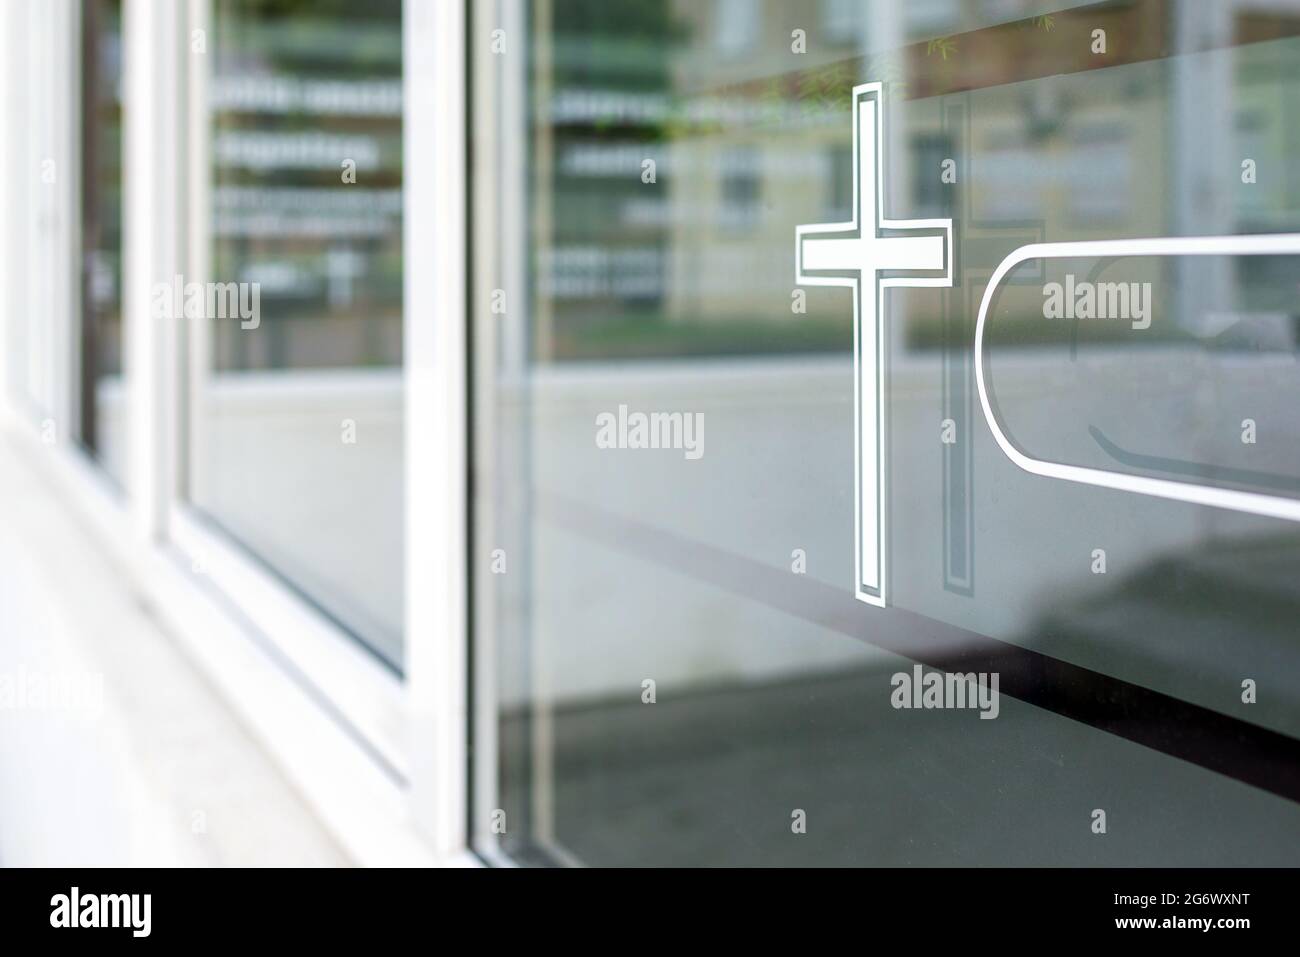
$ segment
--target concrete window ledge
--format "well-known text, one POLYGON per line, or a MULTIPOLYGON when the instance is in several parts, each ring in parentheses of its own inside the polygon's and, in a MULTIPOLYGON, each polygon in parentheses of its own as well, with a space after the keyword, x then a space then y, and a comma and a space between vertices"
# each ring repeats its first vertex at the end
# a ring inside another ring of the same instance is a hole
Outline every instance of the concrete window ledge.
POLYGON ((123 569, 109 556, 27 457, 6 436, 0 443, 0 498, 8 504, 0 531, 0 866, 269 865, 332 866, 354 861, 259 742, 167 631, 123 569))

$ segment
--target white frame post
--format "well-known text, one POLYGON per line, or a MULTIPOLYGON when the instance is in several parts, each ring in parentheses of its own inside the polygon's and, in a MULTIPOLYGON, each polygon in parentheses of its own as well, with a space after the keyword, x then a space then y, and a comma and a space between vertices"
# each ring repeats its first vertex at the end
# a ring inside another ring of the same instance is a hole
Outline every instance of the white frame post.
POLYGON ((178 396, 174 324, 151 318, 151 295, 154 285, 182 272, 182 239, 184 235, 183 157, 183 93, 185 77, 180 58, 185 48, 183 5, 142 0, 126 0, 124 11, 124 250, 123 283, 124 366, 127 404, 126 472, 132 523, 139 537, 158 542, 166 536, 168 516, 174 493, 175 425, 174 398, 178 396))
MULTIPOLYGON (((15 251, 13 217, 10 228, 0 231, 0 426, 7 425, 11 415, 9 387, 10 353, 12 347, 11 332, 15 310, 13 255, 15 251)), ((17 69, 16 14, 14 5, 0 5, 0 48, 12 52, 0 66, 0 128, 11 130, 19 128, 18 99, 11 95, 17 69)), ((16 150, 10 136, 0 141, 0 195, 4 195, 6 208, 12 210, 17 191, 17 173, 13 160, 16 150)))
POLYGON ((74 93, 77 0, 0 5, 0 38, 14 42, 14 61, 0 66, 0 91, 15 92, 32 75, 60 74, 61 81, 36 85, 53 102, 64 102, 56 117, 35 96, 0 101, 0 114, 12 128, 43 131, 67 123, 58 138, 41 132, 0 144, 0 168, 15 206, 16 230, 0 236, 0 268, 0 292, 0 346, 19 349, 37 377, 8 380, 9 358, 0 367, 0 412, 22 421, 16 432, 120 564, 131 587, 150 599, 162 624, 236 710, 344 848, 361 864, 463 863, 466 773, 465 562, 464 98, 462 7, 408 0, 406 16, 408 172, 411 189, 406 207, 407 280, 408 467, 410 604, 407 614, 409 689, 312 607, 190 514, 177 481, 184 448, 181 364, 203 345, 181 351, 182 325, 151 316, 154 285, 208 270, 207 59, 190 51, 190 27, 211 25, 207 0, 124 0, 124 366, 129 423, 124 456, 126 496, 111 495, 98 467, 75 449, 44 450, 31 419, 52 415, 57 392, 71 411, 77 383, 72 376, 78 268, 74 93), (57 150, 57 202, 38 191, 41 158, 57 150), (25 334, 36 296, 49 298, 43 341, 31 343, 25 334), (36 213, 47 200, 66 221, 39 243, 36 213), (189 562, 192 556, 215 555, 215 569, 199 576, 189 562), (420 787, 409 788, 408 752, 418 758, 420 787), (54 370, 56 351, 70 360, 54 370), (4 394, 21 383, 23 396, 4 394))
MULTIPOLYGON (((204 282, 211 280, 211 119, 209 104, 212 68, 209 51, 197 56, 190 45, 185 67, 187 90, 184 125, 187 148, 186 237, 184 258, 187 281, 204 282)), ((185 442, 178 442, 174 471, 176 496, 187 501, 201 500, 210 465, 206 460, 208 445, 205 434, 208 419, 205 406, 210 375, 212 330, 210 321, 186 323, 178 339, 185 381, 178 383, 178 397, 182 398, 180 409, 184 416, 185 442)), ((211 0, 187 0, 187 32, 201 30, 206 39, 205 50, 210 50, 212 21, 211 0)))
POLYGON ((468 781, 467 496, 466 192, 466 48, 465 5, 457 0, 433 3, 406 0, 403 11, 404 129, 404 307, 406 558, 406 670, 412 747, 410 796, 413 816, 440 856, 460 853, 466 846, 468 781))

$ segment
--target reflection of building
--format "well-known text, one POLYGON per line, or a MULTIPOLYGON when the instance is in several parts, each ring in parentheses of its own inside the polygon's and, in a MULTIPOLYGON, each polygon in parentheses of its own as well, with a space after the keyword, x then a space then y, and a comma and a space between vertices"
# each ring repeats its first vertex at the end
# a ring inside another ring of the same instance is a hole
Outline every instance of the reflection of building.
MULTIPOLYGON (((1294 121, 1277 91, 1286 67, 1286 54, 1264 43, 1196 56, 1231 43, 1235 30, 1258 40, 1295 32, 1298 16, 1281 10, 1157 2, 1033 17, 935 39, 973 18, 962 2, 921 4, 898 24, 873 8, 834 2, 797 6, 761 0, 736 0, 717 4, 666 4, 656 29, 621 39, 624 54, 593 70, 576 44, 557 43, 552 111, 557 196, 552 244, 540 251, 540 293, 555 297, 556 356, 584 354, 584 341, 622 342, 629 354, 761 351, 765 327, 787 348, 840 348, 841 335, 818 336, 818 316, 801 319, 802 335, 790 335, 791 225, 845 217, 850 195, 848 94, 854 82, 884 78, 900 99, 889 150, 891 202, 908 215, 968 215, 983 231, 978 258, 987 270, 1024 234, 1023 223, 1040 223, 1051 240, 1291 228, 1296 202, 1286 176, 1263 177, 1250 189, 1237 183, 1238 152, 1275 155, 1294 121), (955 130, 943 116, 943 102, 962 96, 970 122, 955 130), (637 178, 646 158, 657 164, 657 182, 647 186, 637 178), (942 182, 942 163, 951 157, 961 174, 957 183, 942 182), (790 52, 794 30, 806 32, 807 53, 790 52), (1093 52, 1094 29, 1106 30, 1106 53, 1093 52), (1009 226, 1002 248, 995 235, 999 222, 1009 226), (904 35, 928 37, 908 46, 904 35)), ((1206 269, 1178 277, 1188 303, 1222 301, 1232 277, 1206 269)), ((914 341, 937 343, 923 328, 914 341)))
POLYGON ((246 20, 238 14, 221 18, 215 35, 210 93, 213 118, 211 216, 213 274, 221 280, 259 282, 266 324, 263 337, 239 336, 217 323, 213 346, 217 369, 393 365, 400 362, 401 258, 401 75, 399 6, 388 4, 384 10, 370 9, 364 18, 274 19, 260 22, 250 43, 246 20))
MULTIPOLYGON (((555 299, 554 316, 537 335, 537 347, 546 355, 577 357, 616 341, 630 355, 736 351, 738 343, 716 340, 698 320, 767 318, 752 308, 758 290, 788 288, 788 258, 765 243, 776 221, 771 196, 780 190, 794 211, 801 185, 826 180, 825 157, 807 151, 792 137, 788 150, 770 145, 774 124, 808 125, 777 79, 790 65, 790 32, 800 21, 790 6, 765 0, 736 0, 715 4, 661 3, 602 13, 608 23, 563 23, 564 7, 556 4, 556 36, 547 119, 554 126, 549 141, 554 180, 538 182, 539 190, 555 189, 556 203, 546 223, 539 223, 538 292, 555 299), (754 96, 754 71, 775 77, 772 88, 754 96), (591 35, 605 32, 600 47, 618 52, 593 61, 591 35), (646 161, 655 163, 655 183, 641 181, 646 161)), ((831 42, 814 43, 807 63, 827 64, 856 50, 858 15, 841 4, 829 3, 818 9, 831 42)), ((786 344, 800 349, 796 336, 786 344)))

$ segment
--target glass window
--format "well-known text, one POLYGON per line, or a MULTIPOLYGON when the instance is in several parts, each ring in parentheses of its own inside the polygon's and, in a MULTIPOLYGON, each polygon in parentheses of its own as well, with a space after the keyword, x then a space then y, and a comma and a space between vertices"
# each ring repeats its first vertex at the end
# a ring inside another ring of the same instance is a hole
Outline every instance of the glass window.
MULTIPOLYGON (((1145 0, 1111 4, 677 2, 530 4, 522 65, 478 48, 474 109, 474 619, 477 682, 475 834, 523 860, 609 864, 1154 865, 1297 864, 1300 811, 1292 768, 1300 722, 1292 556, 1299 488, 1295 250, 1276 238, 1245 255, 1231 237, 1299 231, 1300 3, 1249 9, 1145 0), (922 241, 881 291, 880 315, 854 334, 855 290, 874 313, 875 273, 821 271, 858 287, 796 282, 796 228, 811 225, 828 244, 849 218, 871 214, 873 170, 881 176, 879 220, 937 219, 940 225, 871 225, 882 250, 909 230, 922 241), (1100 251, 1024 262, 997 279, 978 361, 976 323, 994 270, 1025 244, 1228 236, 1194 256, 1100 251), (1020 467, 999 443, 996 425, 1025 456, 1078 469, 1065 479, 1020 467), (854 152, 854 119, 883 117, 876 150, 854 152), (732 15, 744 58, 719 57, 732 15), (884 88, 859 102, 853 87, 879 80, 884 88), (808 30, 808 53, 791 50, 797 28, 808 30)), ((484 4, 474 30, 498 26, 484 4)))
POLYGON ((122 315, 122 0, 82 0, 82 111, 81 134, 82 180, 81 200, 82 264, 80 343, 80 379, 77 390, 80 442, 101 460, 109 474, 120 484, 125 486, 124 457, 127 406, 122 373, 123 332, 122 315))
POLYGON ((206 215, 210 245, 203 291, 212 309, 196 332, 188 496, 208 518, 397 669, 402 662, 403 446, 402 393, 402 81, 400 0, 354 4, 257 0, 215 0, 208 42, 211 174, 206 215))
POLYGON ((719 52, 729 56, 743 55, 754 46, 760 25, 759 18, 760 0, 717 0, 717 14, 715 20, 715 38, 719 52))

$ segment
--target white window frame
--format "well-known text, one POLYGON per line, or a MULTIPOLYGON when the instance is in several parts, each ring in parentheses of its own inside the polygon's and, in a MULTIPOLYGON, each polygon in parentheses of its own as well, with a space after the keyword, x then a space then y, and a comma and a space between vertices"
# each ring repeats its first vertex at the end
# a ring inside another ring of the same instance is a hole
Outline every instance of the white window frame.
MULTIPOLYGON (((173 275, 203 276, 207 252, 206 54, 190 54, 191 31, 209 26, 209 0, 124 0, 124 239, 123 290, 127 492, 122 496, 87 454, 63 438, 54 450, 40 442, 40 421, 0 383, 0 412, 65 496, 116 555, 136 588, 149 597, 163 622, 236 709, 313 805, 332 834, 361 864, 477 863, 466 849, 468 770, 466 325, 465 8, 460 2, 405 0, 403 11, 405 525, 405 679, 379 664, 354 638, 202 520, 178 493, 187 440, 184 390, 207 365, 203 326, 150 320, 150 290, 173 275)), ((66 184, 60 237, 40 247, 64 281, 51 280, 49 381, 40 384, 61 401, 50 413, 64 423, 75 408, 75 333, 79 326, 79 203, 77 170, 79 4, 74 0, 51 0, 52 14, 32 13, 26 3, 0 13, 7 37, 29 32, 67 43, 66 53, 43 66, 29 57, 21 75, 6 67, 5 84, 43 69, 54 80, 52 124, 69 132, 59 147, 66 184)), ((35 281, 1 300, 0 342, 13 342, 14 327, 40 293, 35 281)), ((6 166, 27 166, 30 151, 11 143, 1 152, 6 166)), ((28 122, 33 111, 0 105, 6 119, 28 122)), ((5 230, 3 253, 21 241, 5 230)), ((10 259, 2 275, 16 274, 10 259)))
MULTIPOLYGON (((486 478, 500 473, 491 425, 495 403, 504 387, 516 386, 527 377, 530 304, 526 295, 528 249, 528 177, 546 175, 527 163, 530 106, 542 110, 550 95, 544 66, 538 66, 539 84, 530 88, 527 57, 479 55, 471 63, 475 103, 491 102, 494 115, 474 127, 472 247, 479 252, 473 263, 473 287, 480 302, 486 302, 495 288, 506 290, 510 306, 506 313, 475 325, 473 399, 477 417, 475 472, 486 478)), ((498 665, 493 575, 481 574, 472 578, 475 628, 472 637, 473 706, 472 829, 468 839, 474 852, 496 866, 514 866, 494 828, 493 815, 500 805, 498 665)), ((503 29, 511 50, 521 51, 530 43, 533 61, 544 65, 551 57, 549 35, 529 36, 527 0, 477 0, 471 7, 470 37, 480 51, 487 50, 494 30, 503 29)), ((553 807, 550 800, 553 750, 547 685, 539 676, 532 688, 533 750, 530 811, 535 835, 549 841, 553 836, 553 807)), ((493 561, 499 518, 492 507, 475 514, 471 567, 487 569, 493 561)), ((477 489, 480 495, 491 494, 486 484, 477 489)))
POLYGON ((406 537, 407 677, 411 721, 416 734, 428 743, 413 752, 411 795, 421 821, 439 854, 449 854, 466 849, 469 789, 468 650, 468 363, 466 103, 467 34, 465 4, 457 0, 433 3, 405 0, 403 12, 404 52, 404 208, 405 214, 404 339, 407 446, 406 450, 407 528, 424 530, 406 537), (433 268, 410 267, 429 262, 433 268))
MULTIPOLYGON (((402 681, 358 645, 357 640, 306 599, 287 588, 244 549, 211 526, 179 490, 193 449, 204 447, 199 437, 206 424, 199 400, 211 367, 211 326, 204 321, 177 324, 155 344, 168 370, 160 388, 149 390, 149 397, 161 396, 169 410, 188 410, 163 422, 144 415, 150 439, 164 429, 176 437, 172 443, 156 443, 149 463, 137 462, 138 467, 157 469, 158 520, 162 523, 162 536, 178 547, 219 592, 232 598, 259 633, 272 637, 277 651, 340 712, 401 782, 409 776, 402 681)), ((162 105, 178 114, 177 128, 187 131, 175 167, 184 171, 177 189, 175 222, 184 223, 183 236, 172 241, 187 282, 210 280, 211 233, 210 116, 207 108, 211 61, 207 53, 183 56, 177 86, 186 92, 182 101, 162 105)), ((211 0, 189 0, 179 34, 180 49, 190 51, 190 39, 198 29, 211 38, 211 0)), ((162 271, 159 261, 154 283, 173 273, 162 271)))

